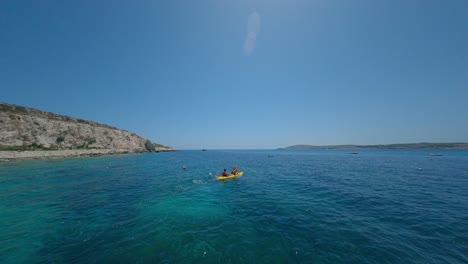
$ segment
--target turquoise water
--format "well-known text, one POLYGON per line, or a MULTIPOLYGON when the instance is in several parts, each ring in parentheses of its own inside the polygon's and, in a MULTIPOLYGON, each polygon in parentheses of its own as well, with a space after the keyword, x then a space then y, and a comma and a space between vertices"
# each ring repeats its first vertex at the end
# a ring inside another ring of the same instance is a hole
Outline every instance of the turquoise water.
POLYGON ((25 161, 0 164, 0 263, 285 263, 468 263, 468 151, 440 151, 444 156, 432 158, 426 150, 390 150, 360 151, 360 155, 350 155, 348 151, 187 151, 42 161, 25 161), (229 181, 216 181, 208 174, 231 168, 236 164, 245 176, 229 181))

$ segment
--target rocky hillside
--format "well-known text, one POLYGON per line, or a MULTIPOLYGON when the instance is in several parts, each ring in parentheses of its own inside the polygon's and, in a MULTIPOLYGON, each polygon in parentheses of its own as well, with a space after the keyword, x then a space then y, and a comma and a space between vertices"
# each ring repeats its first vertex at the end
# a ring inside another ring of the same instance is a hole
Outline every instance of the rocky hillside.
POLYGON ((107 149, 131 152, 160 151, 169 151, 174 149, 156 144, 133 133, 109 126, 86 120, 69 117, 25 107, 4 103, 0 103, 0 150, 49 150, 72 149, 107 149))

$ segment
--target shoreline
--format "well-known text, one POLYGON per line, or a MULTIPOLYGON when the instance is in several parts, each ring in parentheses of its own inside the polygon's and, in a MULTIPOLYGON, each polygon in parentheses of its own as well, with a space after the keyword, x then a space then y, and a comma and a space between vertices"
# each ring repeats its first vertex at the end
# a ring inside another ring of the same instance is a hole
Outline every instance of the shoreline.
MULTIPOLYGON (((110 155, 129 154, 146 153, 147 151, 134 150, 120 149, 77 149, 73 150, 49 150, 27 151, 0 151, 0 162, 20 161, 24 160, 57 159, 75 157, 85 157, 110 155)), ((163 152, 174 151, 169 149, 157 149, 156 152, 163 152)))

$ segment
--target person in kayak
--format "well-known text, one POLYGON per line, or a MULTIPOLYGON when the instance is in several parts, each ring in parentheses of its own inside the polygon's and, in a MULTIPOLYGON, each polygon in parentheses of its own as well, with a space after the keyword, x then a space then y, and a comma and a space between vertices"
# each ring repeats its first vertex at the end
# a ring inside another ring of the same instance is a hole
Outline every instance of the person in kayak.
POLYGON ((222 173, 222 176, 229 176, 225 168, 222 173))
POLYGON ((237 166, 236 166, 232 169, 231 174, 236 175, 237 171, 238 171, 237 166))

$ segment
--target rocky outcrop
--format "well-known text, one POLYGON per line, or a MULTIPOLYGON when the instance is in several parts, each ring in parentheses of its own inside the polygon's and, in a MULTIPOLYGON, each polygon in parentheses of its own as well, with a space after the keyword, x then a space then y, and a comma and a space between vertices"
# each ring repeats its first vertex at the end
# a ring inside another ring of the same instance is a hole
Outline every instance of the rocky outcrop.
POLYGON ((25 107, 10 104, 0 103, 0 150, 10 150, 8 151, 20 150, 107 150, 95 153, 117 152, 130 153, 152 151, 170 151, 174 149, 158 144, 156 144, 133 133, 118 129, 114 127, 90 121, 56 114, 25 107))

